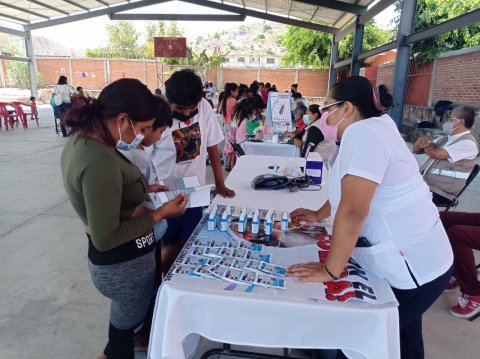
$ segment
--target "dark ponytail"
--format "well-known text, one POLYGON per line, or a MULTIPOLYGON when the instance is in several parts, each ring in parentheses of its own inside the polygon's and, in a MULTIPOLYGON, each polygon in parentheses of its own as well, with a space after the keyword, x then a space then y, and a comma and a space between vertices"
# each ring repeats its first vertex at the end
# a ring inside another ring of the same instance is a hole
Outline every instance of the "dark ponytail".
POLYGON ((143 83, 135 79, 124 78, 113 82, 102 90, 97 100, 92 100, 85 105, 72 107, 65 113, 65 122, 66 126, 71 127, 71 134, 87 135, 93 132, 100 136, 105 143, 111 146, 115 145, 113 138, 106 124, 107 121, 121 113, 126 113, 130 118, 133 123, 146 121, 154 119, 158 113, 158 104, 155 97, 143 83))
POLYGON ((351 76, 340 81, 335 84, 330 91, 330 96, 337 101, 350 101, 356 107, 363 118, 377 117, 387 112, 390 107, 391 109, 393 102, 393 98, 389 93, 387 88, 385 85, 381 85, 376 89, 367 78, 360 76, 351 76))
POLYGON ((227 103, 228 99, 231 95, 231 92, 236 90, 238 89, 238 85, 235 83, 226 83, 225 86, 224 90, 224 94, 221 105, 222 111, 223 116, 226 116, 227 110, 226 112, 227 107, 227 103))

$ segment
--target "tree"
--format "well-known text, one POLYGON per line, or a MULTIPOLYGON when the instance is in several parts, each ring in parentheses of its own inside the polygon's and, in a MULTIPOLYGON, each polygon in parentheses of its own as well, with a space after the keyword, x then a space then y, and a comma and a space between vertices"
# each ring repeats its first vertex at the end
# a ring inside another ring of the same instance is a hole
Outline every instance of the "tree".
MULTIPOLYGON (((413 44, 411 56, 418 65, 424 63, 434 60, 440 53, 480 45, 480 23, 466 27, 460 28, 451 32, 440 35, 437 37, 424 40, 413 44)), ((480 7, 480 0, 418 0, 415 21, 415 32, 422 30, 468 12, 476 9, 480 7)), ((401 7, 401 2, 396 2, 396 10, 399 14, 401 7)), ((400 14, 393 21, 398 27, 400 20, 400 14)), ((392 40, 396 38, 395 33, 392 40)))
POLYGON ((139 58, 139 48, 138 43, 139 35, 132 22, 123 20, 111 24, 107 24, 106 26, 108 37, 108 46, 103 48, 89 49, 86 50, 86 57, 105 57, 128 58, 139 58))
MULTIPOLYGON (((282 58, 283 65, 295 65, 299 64, 308 67, 326 69, 330 66, 330 58, 332 39, 332 35, 322 32, 292 26, 288 26, 287 31, 281 38, 282 44, 286 49, 286 53, 282 58)), ((365 24, 364 33, 363 49, 368 50, 379 46, 387 42, 389 37, 389 31, 380 29, 373 20, 365 24)), ((347 58, 351 56, 353 49, 353 34, 349 34, 346 38, 341 41, 339 45, 339 59, 347 58)))

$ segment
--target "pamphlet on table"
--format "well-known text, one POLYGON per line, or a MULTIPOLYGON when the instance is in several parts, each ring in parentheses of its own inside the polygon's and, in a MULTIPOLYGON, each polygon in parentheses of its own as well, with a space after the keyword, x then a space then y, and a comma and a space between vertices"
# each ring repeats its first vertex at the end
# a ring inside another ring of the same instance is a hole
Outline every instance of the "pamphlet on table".
POLYGON ((169 190, 165 192, 161 192, 149 193, 150 198, 156 208, 158 208, 167 202, 173 199, 181 193, 185 193, 188 198, 187 208, 201 207, 210 205, 210 193, 212 185, 201 186, 197 177, 193 176, 191 177, 187 177, 175 179, 168 179, 163 181, 159 181, 159 184, 168 187, 169 190))

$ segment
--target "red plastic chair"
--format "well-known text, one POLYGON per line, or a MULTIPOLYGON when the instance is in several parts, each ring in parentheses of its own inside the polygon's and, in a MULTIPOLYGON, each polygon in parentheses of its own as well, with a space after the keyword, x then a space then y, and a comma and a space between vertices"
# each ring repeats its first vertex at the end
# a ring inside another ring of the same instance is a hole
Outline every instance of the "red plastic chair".
POLYGON ((16 114, 20 119, 22 122, 23 127, 24 129, 28 128, 27 115, 23 110, 22 105, 24 105, 24 106, 26 105, 20 102, 12 102, 8 104, 14 108, 16 114))
MULTIPOLYGON (((39 126, 39 120, 38 116, 36 112, 36 105, 35 107, 30 104, 26 104, 22 102, 11 102, 12 106, 16 105, 25 114, 25 122, 29 114, 31 120, 35 119, 37 126, 39 126)), ((27 123, 27 128, 28 126, 28 121, 27 123)))
POLYGON ((13 107, 12 105, 8 103, 4 103, 0 102, 0 121, 2 117, 3 117, 6 130, 8 131, 9 124, 12 129, 15 122, 16 123, 18 128, 18 124, 20 118, 21 121, 21 116, 17 113, 11 114, 8 109, 7 106, 13 107))

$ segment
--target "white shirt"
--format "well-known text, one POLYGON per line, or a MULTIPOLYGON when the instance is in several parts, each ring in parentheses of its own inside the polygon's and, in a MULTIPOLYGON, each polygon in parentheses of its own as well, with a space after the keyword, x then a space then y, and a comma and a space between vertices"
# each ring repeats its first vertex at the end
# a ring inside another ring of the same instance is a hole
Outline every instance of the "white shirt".
MULTIPOLYGON (((471 133, 471 131, 470 130, 454 135, 449 135, 446 144, 442 148, 448 152, 449 156, 447 159, 450 163, 454 163, 458 161, 466 159, 471 160, 476 158, 478 154, 478 149, 476 145, 473 141, 469 140, 462 140, 454 144, 451 144, 460 137, 467 133, 471 133)), ((439 139, 437 139, 432 142, 437 143, 439 139)))
POLYGON ((54 88, 54 93, 56 94, 60 94, 62 97, 62 103, 71 103, 71 101, 70 96, 76 92, 74 88, 67 84, 58 85, 57 83, 54 88))
POLYGON ((448 238, 440 220, 438 212, 432 201, 430 192, 419 172, 417 162, 406 145, 392 119, 388 115, 362 120, 351 125, 345 130, 338 152, 331 157, 331 170, 329 174, 328 194, 334 217, 340 202, 341 194, 341 179, 348 174, 364 178, 378 184, 371 204, 369 213, 360 235, 366 237, 373 247, 355 249, 351 257, 368 270, 388 281, 391 286, 401 289, 411 289, 416 287, 405 263, 406 262, 419 285, 428 283, 447 271, 453 263, 453 255, 448 238))
POLYGON ((206 164, 208 147, 214 146, 223 141, 224 137, 222 130, 217 120, 216 115, 208 102, 203 98, 198 105, 198 114, 191 119, 189 125, 174 118, 172 127, 165 130, 160 139, 153 147, 153 151, 152 160, 160 180, 193 176, 197 176, 201 186, 205 184, 206 164))

